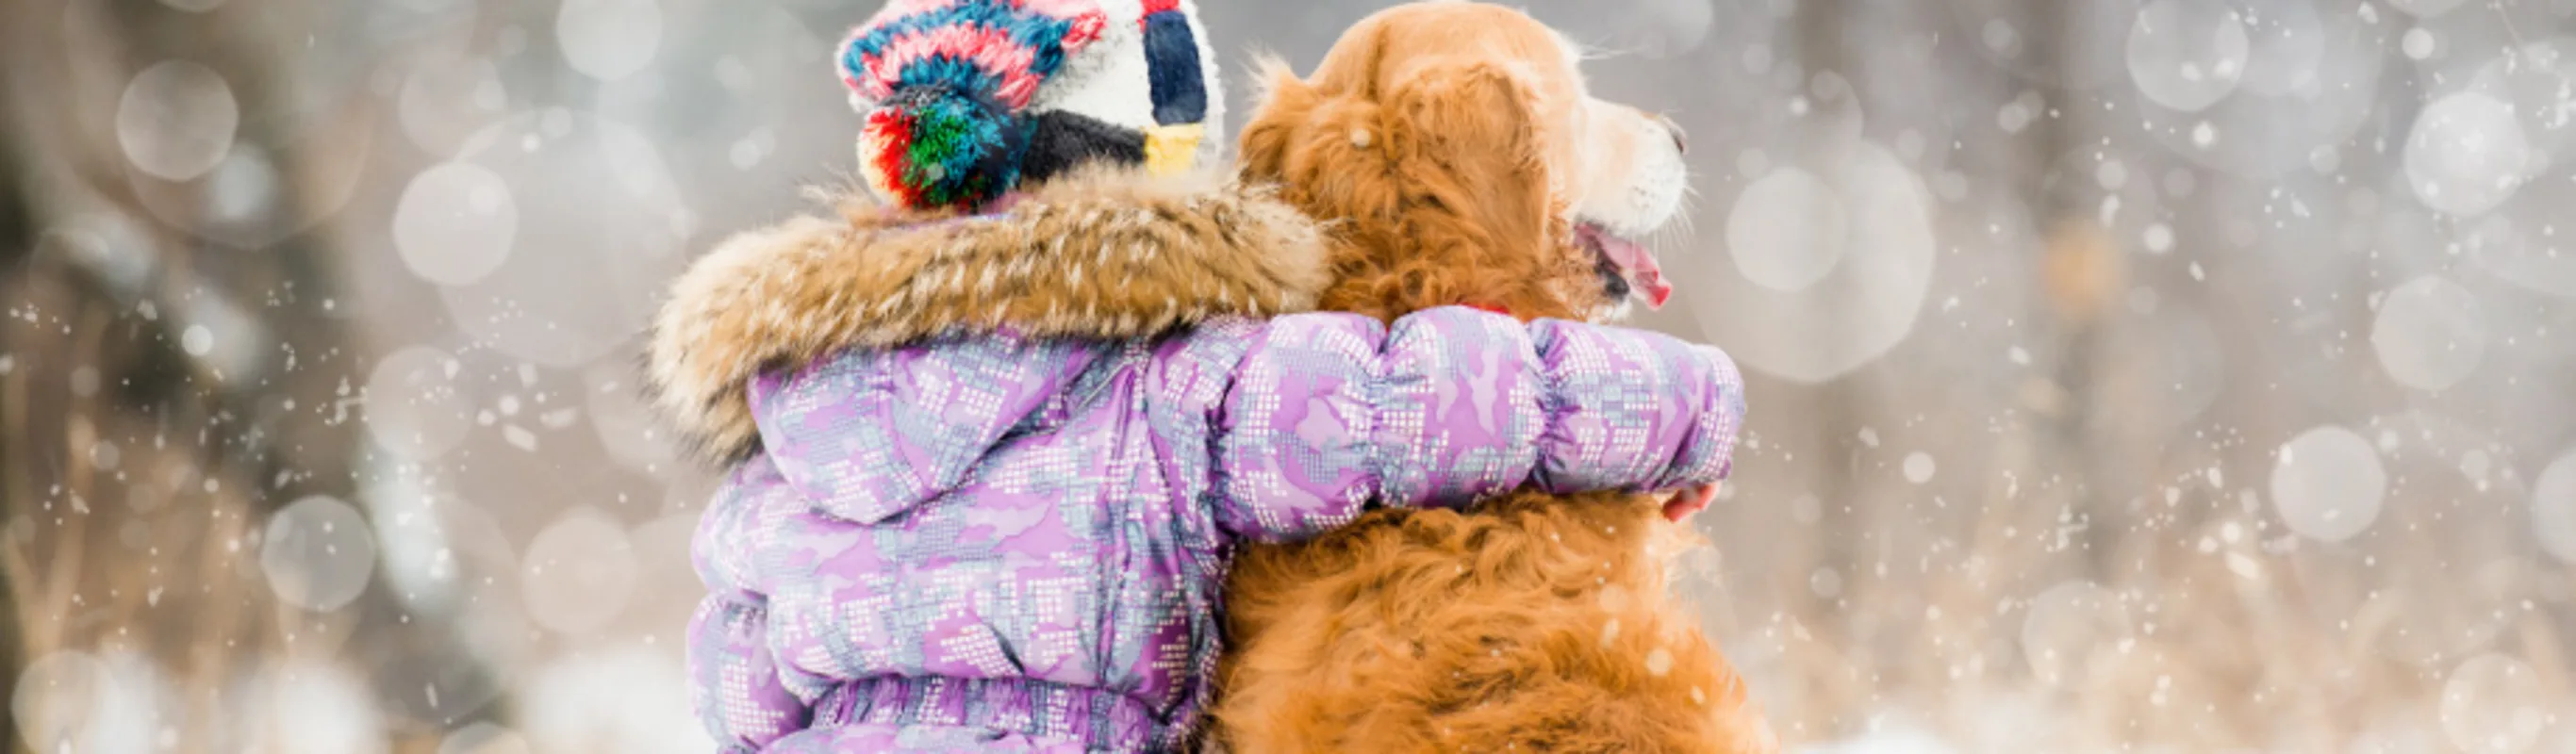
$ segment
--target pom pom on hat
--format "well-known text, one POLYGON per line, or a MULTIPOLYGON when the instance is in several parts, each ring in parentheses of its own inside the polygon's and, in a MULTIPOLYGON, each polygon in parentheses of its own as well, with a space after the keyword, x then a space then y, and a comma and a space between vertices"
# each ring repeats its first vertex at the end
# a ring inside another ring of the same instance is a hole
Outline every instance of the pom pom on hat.
POLYGON ((856 107, 867 116, 859 142, 860 172, 874 193, 908 208, 978 210, 1026 181, 1043 181, 1087 163, 1128 164, 1162 175, 1188 170, 1210 151, 1221 101, 1215 69, 1192 3, 1188 0, 893 0, 846 40, 836 61, 856 107))
POLYGON ((860 140, 860 171, 873 190, 906 207, 975 209, 1015 187, 1034 123, 1025 113, 1039 86, 1062 67, 1066 57, 1098 37, 1107 21, 1091 0, 895 0, 845 42, 838 61, 842 78, 857 98, 871 106, 860 140))
POLYGON ((862 174, 876 192, 911 207, 974 207, 1001 195, 1015 185, 1031 131, 1023 119, 992 98, 950 87, 900 90, 868 116, 861 138, 862 174))

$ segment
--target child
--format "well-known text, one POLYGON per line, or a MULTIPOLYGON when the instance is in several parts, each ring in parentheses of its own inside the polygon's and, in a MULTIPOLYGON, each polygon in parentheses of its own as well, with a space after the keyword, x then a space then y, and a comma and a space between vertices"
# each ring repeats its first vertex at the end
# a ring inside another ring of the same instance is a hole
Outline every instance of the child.
POLYGON ((1367 505, 1456 506, 1530 483, 1551 491, 1684 489, 1723 477, 1741 414, 1742 383, 1723 355, 1654 334, 1445 308, 1383 324, 1355 314, 1301 313, 1329 280, 1315 224, 1260 192, 1189 171, 1214 155, 1218 81, 1190 0, 894 0, 844 45, 842 71, 867 119, 859 150, 862 178, 887 207, 846 199, 837 222, 810 217, 730 240, 681 278, 656 328, 650 361, 666 410, 709 449, 740 461, 705 515, 694 553, 711 593, 689 630, 690 658, 701 717, 727 751, 1168 751, 1184 745, 1206 704, 1221 643, 1220 585, 1232 542, 1303 538, 1355 518, 1367 505))

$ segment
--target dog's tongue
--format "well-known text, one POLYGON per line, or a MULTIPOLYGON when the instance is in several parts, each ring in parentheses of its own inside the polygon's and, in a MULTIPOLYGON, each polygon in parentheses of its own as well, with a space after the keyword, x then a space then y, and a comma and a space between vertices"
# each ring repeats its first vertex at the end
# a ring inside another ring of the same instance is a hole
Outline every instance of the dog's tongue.
POLYGON ((1605 233, 1598 233, 1597 237, 1605 254, 1628 275, 1631 284, 1645 293, 1650 307, 1658 309, 1668 301, 1673 288, 1664 278, 1657 260, 1643 245, 1605 233))

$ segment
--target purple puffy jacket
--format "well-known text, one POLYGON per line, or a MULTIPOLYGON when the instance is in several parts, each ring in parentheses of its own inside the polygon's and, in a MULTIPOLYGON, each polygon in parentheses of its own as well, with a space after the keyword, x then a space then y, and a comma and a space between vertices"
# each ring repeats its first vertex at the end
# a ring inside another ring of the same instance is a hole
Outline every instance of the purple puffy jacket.
POLYGON ((808 219, 733 240, 684 277, 655 337, 654 367, 668 407, 713 448, 742 458, 705 515, 694 554, 711 590, 688 636, 703 721, 729 751, 1167 751, 1197 724, 1220 648, 1220 594, 1231 542, 1304 538, 1353 519, 1368 505, 1458 505, 1529 483, 1555 491, 1677 488, 1723 477, 1742 414, 1742 382, 1721 353, 1650 333, 1443 308, 1382 324, 1353 314, 1278 314, 1307 306, 1321 283, 1321 256, 1307 221, 1257 193, 1217 184, 1156 188, 1105 179, 1046 188, 999 215, 960 219, 889 217, 858 207, 841 224, 808 219))

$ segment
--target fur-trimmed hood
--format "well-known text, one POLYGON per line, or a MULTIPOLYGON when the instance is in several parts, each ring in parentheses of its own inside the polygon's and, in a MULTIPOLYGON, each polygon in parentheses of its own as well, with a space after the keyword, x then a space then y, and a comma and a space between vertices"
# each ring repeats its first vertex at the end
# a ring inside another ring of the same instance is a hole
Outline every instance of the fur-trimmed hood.
POLYGON ((1010 200, 1005 210, 974 216, 896 211, 859 196, 837 197, 838 219, 803 217, 726 240, 679 278, 655 323, 647 362, 658 405, 694 445, 717 457, 739 457, 753 448, 758 434, 745 401, 748 381, 763 371, 800 368, 843 348, 891 346, 933 337, 990 333, 1006 328, 1026 336, 1113 339, 1147 337, 1224 315, 1264 316, 1310 309, 1330 279, 1324 242, 1314 222, 1262 190, 1211 175, 1150 179, 1135 170, 1099 170, 1056 180, 1010 200))

